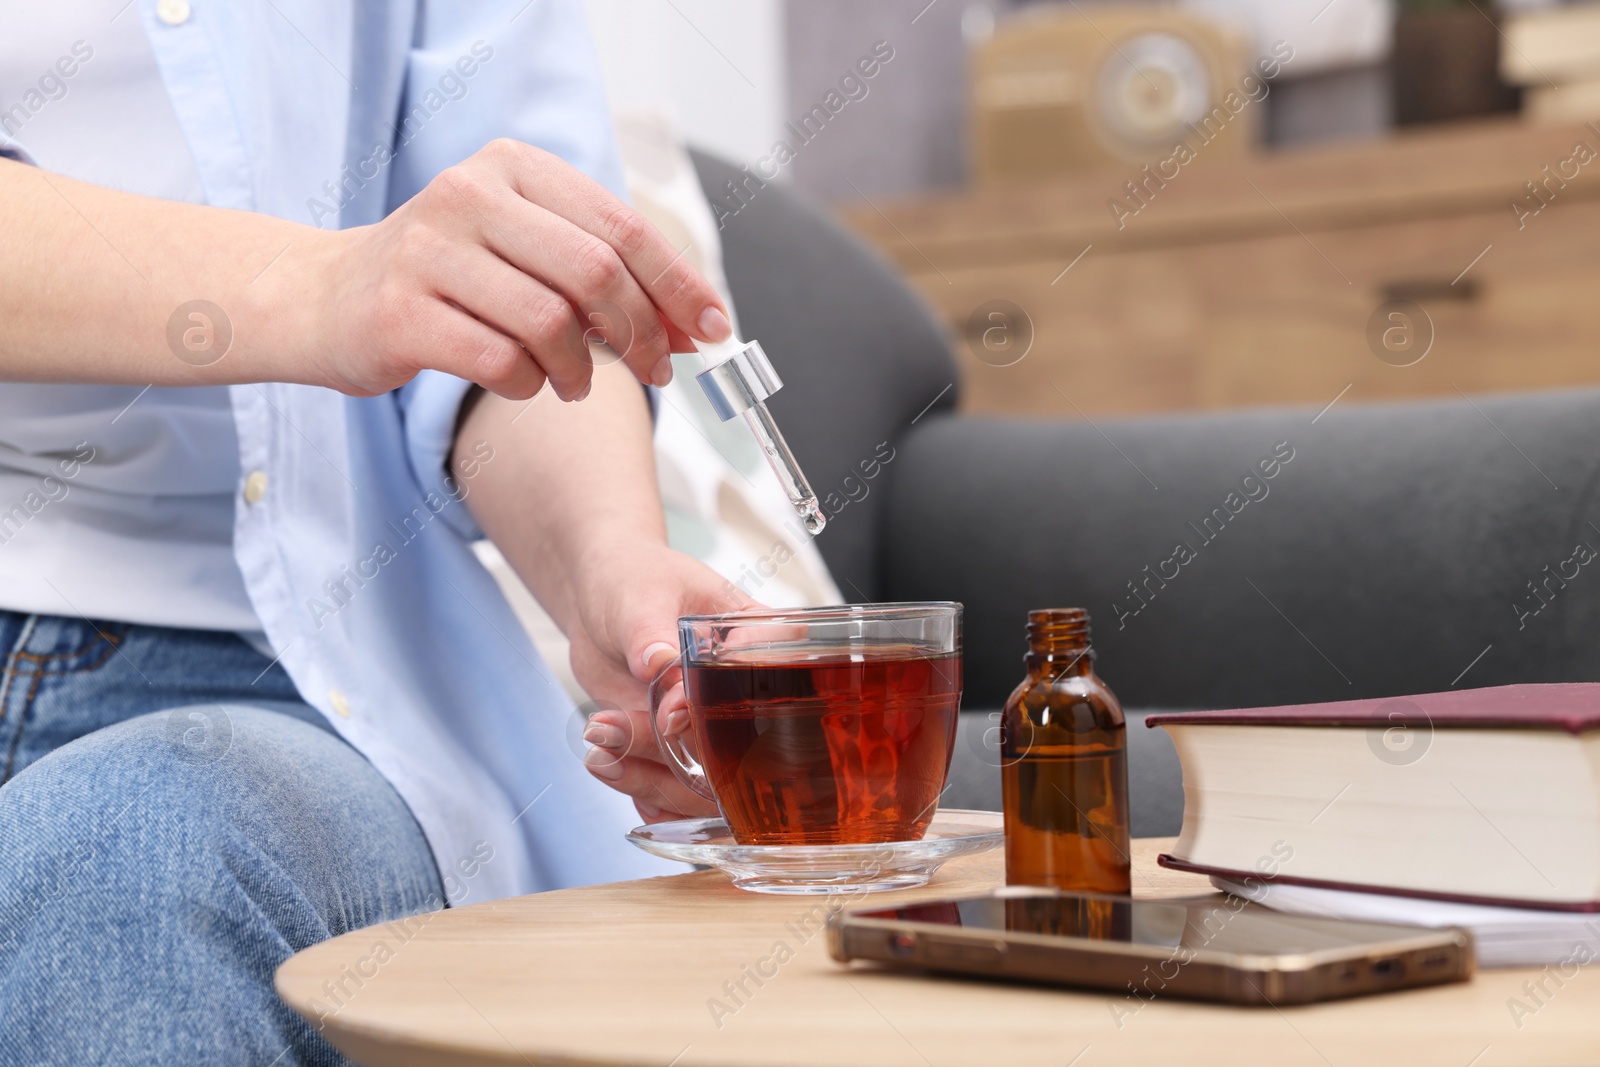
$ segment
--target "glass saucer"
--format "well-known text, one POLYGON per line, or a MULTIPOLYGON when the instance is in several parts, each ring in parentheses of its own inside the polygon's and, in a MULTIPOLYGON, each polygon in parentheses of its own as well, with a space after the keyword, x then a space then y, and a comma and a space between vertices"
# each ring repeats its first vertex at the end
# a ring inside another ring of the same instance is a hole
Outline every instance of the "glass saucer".
POLYGON ((680 820, 637 827, 626 836, 643 850, 665 858, 715 867, 727 873, 737 887, 751 892, 793 894, 858 893, 914 888, 925 884, 946 859, 996 848, 1003 842, 1003 816, 998 812, 941 808, 935 815, 921 840, 869 844, 748 846, 736 844, 721 817, 680 820))

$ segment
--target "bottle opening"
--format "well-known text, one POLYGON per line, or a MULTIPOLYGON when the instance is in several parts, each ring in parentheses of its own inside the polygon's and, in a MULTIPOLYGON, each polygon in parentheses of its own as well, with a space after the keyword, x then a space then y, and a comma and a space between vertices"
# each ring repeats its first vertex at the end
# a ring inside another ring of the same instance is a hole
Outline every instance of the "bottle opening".
POLYGON ((1027 628, 1030 654, 1048 656, 1082 653, 1090 646, 1090 617, 1087 610, 1079 607, 1036 609, 1029 612, 1027 628))

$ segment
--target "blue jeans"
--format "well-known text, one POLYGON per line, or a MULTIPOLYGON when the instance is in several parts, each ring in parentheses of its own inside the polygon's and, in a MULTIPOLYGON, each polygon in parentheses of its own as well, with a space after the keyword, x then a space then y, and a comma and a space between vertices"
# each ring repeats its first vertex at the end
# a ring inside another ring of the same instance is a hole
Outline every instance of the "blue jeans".
POLYGON ((340 1064, 345 1059, 275 996, 272 973, 290 954, 333 935, 443 906, 443 885, 422 831, 395 790, 300 699, 285 672, 233 635, 0 612, 0 1065, 205 1064, 251 1065, 340 1064))

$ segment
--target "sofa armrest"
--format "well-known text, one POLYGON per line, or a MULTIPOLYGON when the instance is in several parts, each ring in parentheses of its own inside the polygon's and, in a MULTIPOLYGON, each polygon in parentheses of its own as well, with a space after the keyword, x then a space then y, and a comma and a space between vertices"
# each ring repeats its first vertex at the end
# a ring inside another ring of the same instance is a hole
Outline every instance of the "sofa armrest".
POLYGON ((1600 563, 1590 563, 1600 546, 1600 389, 1361 407, 1347 398, 1320 416, 1314 409, 1100 422, 1003 421, 947 415, 926 419, 896 443, 881 531, 886 596, 891 599, 954 599, 966 603, 967 705, 998 706, 1021 676, 1025 612, 1037 606, 1082 605, 1092 612, 1101 671, 1126 704, 1148 707, 1225 707, 1353 698, 1525 681, 1600 680, 1600 563))

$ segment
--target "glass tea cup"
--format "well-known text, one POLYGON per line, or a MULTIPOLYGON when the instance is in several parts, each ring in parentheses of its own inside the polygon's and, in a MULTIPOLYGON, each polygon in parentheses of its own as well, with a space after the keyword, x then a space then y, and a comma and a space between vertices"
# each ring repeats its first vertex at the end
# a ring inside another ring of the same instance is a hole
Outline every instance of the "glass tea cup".
POLYGON ((757 610, 679 618, 681 658, 666 665, 650 685, 651 722, 668 765, 691 790, 718 804, 736 842, 746 845, 874 843, 920 839, 933 817, 947 776, 956 732, 962 682, 961 605, 952 601, 757 610))

